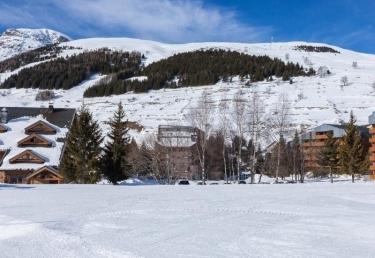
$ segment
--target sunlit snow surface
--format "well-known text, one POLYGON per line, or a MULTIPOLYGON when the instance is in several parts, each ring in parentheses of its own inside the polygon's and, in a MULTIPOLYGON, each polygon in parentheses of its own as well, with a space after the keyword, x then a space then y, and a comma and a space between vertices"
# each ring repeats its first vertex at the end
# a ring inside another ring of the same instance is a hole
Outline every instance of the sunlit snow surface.
MULTIPOLYGON (((329 46, 341 52, 340 54, 326 53, 311 53, 295 50, 295 46, 308 44, 316 46, 323 44, 301 42, 248 44, 236 43, 209 43, 169 44, 125 38, 95 38, 71 41, 61 44, 77 48, 63 51, 62 56, 105 47, 117 50, 128 51, 139 51, 146 56, 145 65, 178 53, 200 49, 219 48, 233 50, 249 54, 277 57, 285 61, 287 53, 291 62, 297 62, 306 67, 312 67, 317 70, 321 66, 325 66, 333 73, 326 78, 314 77, 298 77, 294 79, 294 84, 280 81, 253 83, 251 87, 247 87, 236 77, 231 84, 221 82, 216 85, 201 87, 189 87, 177 89, 168 89, 139 94, 128 93, 123 95, 82 100, 84 90, 91 86, 102 77, 97 75, 70 90, 65 91, 61 90, 56 91, 58 98, 54 100, 56 107, 79 107, 83 102, 93 111, 95 118, 102 122, 107 120, 113 113, 119 100, 123 103, 129 119, 140 123, 145 126, 145 130, 135 135, 139 139, 149 132, 155 132, 159 124, 187 124, 185 116, 196 102, 203 90, 207 90, 215 101, 216 108, 221 99, 225 99, 232 107, 233 96, 241 87, 244 93, 244 98, 249 98, 252 91, 256 91, 264 99, 266 112, 271 113, 278 101, 280 94, 287 94, 291 104, 291 114, 292 120, 296 126, 310 127, 324 123, 336 123, 348 119, 351 109, 357 117, 360 124, 366 124, 369 116, 375 109, 375 56, 351 51, 332 46, 329 46), (343 76, 348 76, 349 85, 342 87, 340 81, 343 76), (357 62, 358 67, 352 67, 353 62, 357 62)), ((47 106, 49 102, 35 102, 36 89, 12 89, 0 91, 4 96, 0 95, 0 106, 12 106, 16 104, 22 106, 47 106)), ((0 80, 5 80, 11 73, 0 74, 0 80)), ((103 130, 107 129, 103 123, 103 130)))
POLYGON ((200 186, 118 186, 101 185, 81 186, 74 185, 44 186, 32 186, 32 188, 19 188, 0 186, 0 198, 5 201, 0 202, 0 257, 49 257, 220 257, 373 257, 375 250, 375 183, 349 183, 321 183, 298 185, 222 185, 200 186))

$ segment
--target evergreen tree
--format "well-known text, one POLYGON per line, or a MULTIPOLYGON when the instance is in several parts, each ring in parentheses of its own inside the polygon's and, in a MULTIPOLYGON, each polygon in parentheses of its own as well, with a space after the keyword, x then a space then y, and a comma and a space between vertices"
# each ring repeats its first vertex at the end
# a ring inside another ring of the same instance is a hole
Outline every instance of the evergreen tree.
POLYGON ((341 168, 344 173, 348 173, 352 175, 352 182, 354 183, 355 174, 358 174, 367 171, 368 167, 368 163, 366 157, 363 150, 363 146, 360 133, 356 125, 356 120, 352 112, 351 112, 350 116, 350 120, 345 129, 345 135, 342 139, 339 149, 339 156, 340 164, 341 168))
POLYGON ((260 145, 259 144, 258 149, 256 152, 256 160, 254 168, 255 169, 255 173, 259 175, 259 178, 258 183, 262 182, 261 181, 262 176, 265 171, 265 159, 262 153, 260 145))
POLYGON ((92 118, 92 114, 88 111, 86 107, 82 106, 77 115, 73 123, 67 138, 64 152, 60 167, 60 169, 67 182, 84 183, 95 183, 100 180, 100 175, 98 172, 98 159, 101 152, 100 144, 103 140, 98 123, 92 118))
POLYGON ((131 141, 131 139, 128 133, 127 121, 125 119, 125 113, 123 107, 119 102, 118 109, 108 123, 111 129, 107 136, 109 140, 105 145, 104 149, 104 153, 101 159, 101 167, 104 177, 108 179, 111 183, 116 184, 120 181, 128 178, 130 169, 129 165, 127 161, 128 148, 127 148, 131 141))
POLYGON ((338 151, 337 140, 333 137, 333 133, 329 133, 328 135, 328 139, 326 140, 325 145, 322 149, 318 154, 318 164, 323 167, 329 167, 330 171, 330 174, 331 182, 333 182, 332 174, 332 170, 337 168, 339 162, 338 151))
POLYGON ((297 176, 301 174, 301 163, 303 162, 302 159, 301 144, 299 135, 297 131, 296 131, 293 139, 291 145, 291 149, 290 158, 291 162, 290 170, 293 175, 294 173, 295 180, 299 180, 297 178, 297 176))

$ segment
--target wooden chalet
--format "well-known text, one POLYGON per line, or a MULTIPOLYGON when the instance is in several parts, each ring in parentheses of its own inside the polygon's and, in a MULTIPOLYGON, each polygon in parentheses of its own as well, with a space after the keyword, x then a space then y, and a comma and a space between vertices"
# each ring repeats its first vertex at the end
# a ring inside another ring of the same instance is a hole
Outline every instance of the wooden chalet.
POLYGON ((13 107, 2 108, 0 112, 0 183, 46 184, 58 184, 63 182, 63 176, 58 172, 58 167, 60 162, 61 152, 64 148, 64 139, 73 121, 75 114, 75 109, 55 108, 51 105, 47 108, 35 108, 13 107))

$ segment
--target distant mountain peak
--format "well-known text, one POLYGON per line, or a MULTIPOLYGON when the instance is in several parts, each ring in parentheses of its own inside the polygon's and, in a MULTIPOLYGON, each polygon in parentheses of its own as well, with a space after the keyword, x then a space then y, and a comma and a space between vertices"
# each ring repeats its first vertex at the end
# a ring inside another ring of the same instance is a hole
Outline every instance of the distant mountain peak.
POLYGON ((0 37, 0 61, 11 57, 24 52, 37 48, 42 47, 46 45, 60 43, 70 41, 70 38, 64 34, 53 30, 47 29, 38 29, 16 28, 9 28, 2 33, 0 37))

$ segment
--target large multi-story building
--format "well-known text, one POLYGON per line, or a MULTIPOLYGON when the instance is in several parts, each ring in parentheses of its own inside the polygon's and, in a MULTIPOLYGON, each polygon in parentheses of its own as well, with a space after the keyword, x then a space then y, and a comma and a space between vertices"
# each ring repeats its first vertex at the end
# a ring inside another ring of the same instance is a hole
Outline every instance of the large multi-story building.
POLYGON ((35 108, 13 107, 2 108, 0 114, 0 183, 29 183, 33 184, 48 183, 63 183, 63 176, 59 173, 58 168, 64 146, 65 138, 73 120, 75 115, 75 109, 55 108, 51 105, 47 108, 35 108))
MULTIPOLYGON (((317 171, 322 169, 318 162, 319 154, 322 150, 325 145, 327 139, 329 135, 332 135, 338 142, 340 145, 340 140, 345 134, 345 124, 324 124, 314 128, 308 132, 302 135, 301 139, 302 141, 302 147, 305 171, 317 171)), ((373 158, 370 156, 370 160, 373 159, 374 161, 374 165, 375 165, 375 130, 374 131, 374 140, 371 140, 372 137, 370 137, 371 130, 368 125, 358 127, 366 150, 369 146, 369 143, 373 142, 373 147, 368 148, 371 155, 372 151, 373 158)), ((375 119, 374 121, 374 129, 375 129, 375 119)), ((374 170, 375 166, 373 166, 374 170)))
POLYGON ((370 145, 369 152, 370 170, 372 178, 375 179, 375 112, 373 112, 369 117, 369 127, 368 125, 369 133, 369 141, 370 145))
POLYGON ((158 130, 156 148, 161 156, 161 162, 164 164, 166 172, 165 174, 173 180, 180 179, 196 179, 200 178, 199 171, 199 158, 198 154, 197 143, 200 132, 197 128, 187 126, 165 125, 159 125, 158 130))
POLYGON ((320 166, 318 163, 318 159, 319 153, 325 145, 325 143, 328 138, 329 134, 330 134, 337 140, 343 137, 345 133, 344 125, 328 124, 323 124, 302 135, 301 140, 302 138, 302 147, 304 162, 304 167, 306 171, 316 171, 322 168, 320 166))

